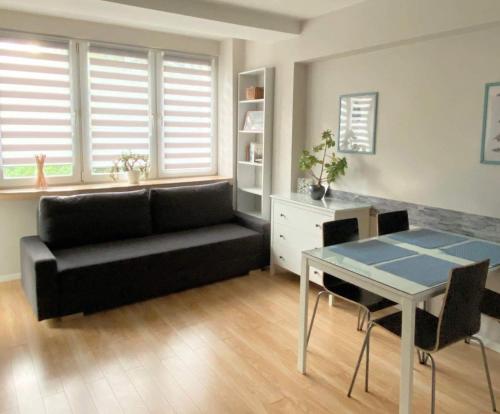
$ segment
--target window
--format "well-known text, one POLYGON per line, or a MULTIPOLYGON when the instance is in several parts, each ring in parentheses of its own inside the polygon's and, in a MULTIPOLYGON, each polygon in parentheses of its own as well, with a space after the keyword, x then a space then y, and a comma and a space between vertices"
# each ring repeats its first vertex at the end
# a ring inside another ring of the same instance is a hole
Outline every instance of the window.
POLYGON ((150 155, 151 122, 150 87, 148 54, 146 51, 138 52, 113 48, 105 48, 91 45, 87 52, 88 107, 87 124, 89 140, 89 163, 92 174, 108 174, 113 162, 121 153, 128 152, 150 155))
POLYGON ((49 183, 72 183, 80 181, 107 181, 115 160, 123 153, 132 153, 149 156, 150 162, 150 178, 176 176, 208 175, 216 173, 216 132, 215 59, 207 56, 189 56, 149 49, 47 37, 37 37, 0 31, 0 186, 28 185, 33 183, 36 172, 35 155, 46 154, 45 171, 49 183))
POLYGON ((0 149, 1 169, 0 176, 5 180, 35 177, 35 154, 42 153, 47 155, 45 169, 47 176, 72 176, 74 171, 73 152, 73 132, 69 46, 68 42, 29 41, 21 39, 0 38, 0 149))
POLYGON ((213 139, 214 135, 213 106, 214 102, 213 73, 212 60, 181 57, 165 54, 162 60, 162 90, 163 118, 161 138, 160 161, 160 171, 165 175, 183 175, 206 174, 215 172, 213 139))

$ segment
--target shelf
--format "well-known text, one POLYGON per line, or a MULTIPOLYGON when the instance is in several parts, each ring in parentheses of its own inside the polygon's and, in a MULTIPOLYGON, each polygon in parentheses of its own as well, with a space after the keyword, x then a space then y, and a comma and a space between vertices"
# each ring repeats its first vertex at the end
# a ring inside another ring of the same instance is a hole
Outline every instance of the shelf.
POLYGON ((263 131, 251 131, 243 130, 239 130, 239 133, 244 134, 263 134, 263 131))
POLYGON ((239 187, 239 190, 249 193, 261 196, 262 194, 262 188, 258 187, 239 187))
POLYGON ((264 99, 255 99, 251 100, 240 100, 239 102, 240 104, 255 103, 260 103, 264 102, 264 99))
POLYGON ((242 165, 246 165, 258 167, 262 167, 264 165, 261 163, 259 163, 247 161, 238 161, 238 164, 242 165))

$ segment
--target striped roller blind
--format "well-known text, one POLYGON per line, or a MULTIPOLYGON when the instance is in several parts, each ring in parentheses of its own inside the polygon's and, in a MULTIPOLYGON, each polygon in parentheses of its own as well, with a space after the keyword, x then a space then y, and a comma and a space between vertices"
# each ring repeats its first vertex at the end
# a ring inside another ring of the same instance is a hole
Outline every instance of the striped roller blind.
POLYGON ((29 41, 21 39, 0 38, 0 162, 4 179, 12 178, 33 177, 35 173, 35 154, 43 153, 47 155, 46 164, 46 175, 72 175, 73 163, 73 141, 72 110, 70 94, 70 75, 69 46, 68 42, 29 41))
POLYGON ((161 150, 161 168, 164 173, 173 175, 203 173, 210 173, 213 169, 212 145, 213 139, 212 110, 213 96, 212 59, 188 58, 169 55, 163 55, 163 122, 161 150))
POLYGON ((373 115, 371 115, 374 103, 373 97, 369 96, 354 96, 341 99, 340 110, 340 138, 342 147, 352 150, 365 152, 369 151, 370 143, 370 135, 373 128, 373 115))
POLYGON ((88 59, 90 106, 90 122, 89 131, 91 149, 90 153, 92 174, 103 174, 108 173, 113 161, 121 154, 125 152, 130 152, 149 155, 150 149, 151 115, 150 104, 149 65, 147 52, 108 48, 90 45, 88 55, 88 59))

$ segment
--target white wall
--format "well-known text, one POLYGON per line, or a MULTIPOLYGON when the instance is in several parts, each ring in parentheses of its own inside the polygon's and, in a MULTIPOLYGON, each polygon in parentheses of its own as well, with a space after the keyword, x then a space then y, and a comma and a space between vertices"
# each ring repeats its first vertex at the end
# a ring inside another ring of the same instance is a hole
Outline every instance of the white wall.
MULTIPOLYGON (((22 31, 49 35, 53 35, 155 48, 163 48, 191 53, 207 54, 214 56, 219 56, 219 41, 150 31, 89 22, 0 10, 0 29, 22 31)), ((38 200, 0 200, 0 281, 19 274, 19 240, 22 236, 36 234, 36 211, 38 200)), ((227 117, 231 117, 233 105, 231 98, 231 81, 234 76, 231 72, 235 68, 232 62, 236 59, 241 62, 242 56, 237 54, 243 45, 233 53, 233 44, 229 49, 221 47, 222 53, 219 69, 222 75, 219 84, 223 90, 224 106, 219 106, 219 111, 227 117), (232 63, 228 68, 224 65, 228 62, 232 63)), ((232 176, 232 157, 227 162, 226 153, 232 153, 232 132, 224 132, 222 144, 219 148, 221 159, 220 169, 225 175, 232 176)))
POLYGON ((338 125, 338 96, 345 93, 379 91, 377 146, 375 155, 347 155, 349 166, 347 174, 335 187, 343 190, 500 218, 500 166, 479 163, 483 114, 484 83, 500 80, 500 54, 493 52, 498 46, 500 28, 492 28, 412 43, 386 49, 323 61, 309 64, 307 80, 307 145, 317 142, 322 130, 330 128, 336 132, 338 125))
MULTIPOLYGON (((295 187, 296 156, 291 156, 299 146, 304 146, 305 136, 299 143, 301 134, 293 115, 304 100, 311 103, 306 92, 298 93, 299 81, 295 75, 297 63, 308 63, 331 59, 345 59, 357 56, 362 60, 372 52, 401 48, 402 54, 413 53, 412 45, 428 43, 440 49, 440 40, 462 35, 467 39, 475 33, 500 26, 500 2, 493 0, 393 0, 370 0, 307 22, 302 33, 298 38, 272 44, 253 42, 246 42, 246 69, 267 65, 276 66, 276 84, 274 143, 273 192, 289 191, 295 187)), ((479 203, 462 206, 462 202, 456 204, 456 198, 445 199, 435 191, 428 199, 428 204, 454 209, 498 216, 494 203, 500 204, 493 196, 489 196, 484 206, 479 203)), ((442 183, 462 192, 461 179, 468 189, 475 185, 471 181, 483 176, 483 171, 488 171, 486 180, 491 181, 491 175, 498 174, 497 170, 476 164, 474 174, 456 179, 448 175, 448 181, 442 183)), ((460 51, 463 60, 455 59, 454 80, 462 81, 460 75, 466 66, 470 72, 474 62, 468 59, 468 50, 477 47, 470 43, 460 51)), ((495 67, 481 67, 477 75, 471 74, 480 84, 490 80, 500 79, 500 72, 495 76, 495 67)), ((327 105, 332 115, 326 114, 330 127, 337 127, 333 103, 339 97, 333 96, 325 102, 316 102, 316 107, 327 105)), ((426 146, 438 145, 429 140, 428 125, 413 125, 410 134, 419 134, 419 139, 431 144, 426 146)), ((381 76, 380 81, 392 71, 389 66, 383 70, 379 67, 376 74, 367 72, 366 84, 371 76, 372 82, 370 86, 375 87, 376 76, 381 76)), ((469 112, 471 106, 459 102, 461 117, 474 117, 479 112, 469 112)), ((482 66, 487 52, 481 45, 480 51, 471 51, 471 55, 480 59, 478 63, 482 66)), ((426 70, 434 65, 418 61, 408 73, 416 73, 416 68, 426 70)), ((478 90, 471 91, 468 86, 467 97, 475 99, 482 94, 480 85, 478 90)), ((476 135, 468 141, 471 145, 478 144, 477 132, 469 124, 468 131, 476 135)), ((359 191, 359 180, 353 180, 350 190, 359 191)), ((426 170, 434 160, 431 156, 420 168, 426 170)), ((386 194, 379 192, 370 194, 372 187, 363 186, 364 191, 371 195, 386 194)), ((428 55, 439 56, 440 52, 428 50, 428 55)), ((331 78, 341 84, 342 79, 331 74, 331 78)), ((445 75, 443 87, 448 90, 452 85, 446 83, 445 75)), ((419 111, 424 111, 426 104, 420 103, 419 111)), ((363 157, 363 163, 373 163, 367 157, 363 157)), ((348 175, 352 177, 356 174, 352 167, 348 175)), ((381 96, 380 109, 384 104, 385 97, 381 96)), ((397 74, 396 78, 405 77, 405 73, 397 74)), ((461 162, 466 155, 462 155, 456 162, 461 162)), ((415 120, 420 118, 423 114, 415 114, 415 120)), ((426 185, 424 179, 416 185, 426 185)), ((426 99, 425 95, 419 95, 419 100, 426 99)), ((477 150, 474 155, 478 161, 479 154, 477 150)), ((436 68, 435 76, 441 76, 436 68)), ((379 145, 383 138, 379 133, 379 145)), ((404 158, 409 164, 413 160, 404 158)), ((427 88, 425 92, 431 92, 431 88, 427 88)), ((460 137, 466 132, 461 130, 460 137)), ((430 178, 426 173, 425 180, 430 178)), ((436 105, 436 101, 428 103, 436 105)))

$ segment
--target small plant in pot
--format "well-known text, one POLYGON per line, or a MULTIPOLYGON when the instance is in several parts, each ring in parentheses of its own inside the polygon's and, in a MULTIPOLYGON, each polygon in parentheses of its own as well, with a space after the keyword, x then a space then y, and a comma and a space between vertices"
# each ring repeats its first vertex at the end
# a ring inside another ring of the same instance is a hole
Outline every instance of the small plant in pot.
POLYGON ((344 175, 347 168, 347 161, 345 157, 337 157, 333 149, 335 145, 334 135, 331 130, 326 130, 322 132, 321 143, 313 147, 312 151, 304 150, 299 160, 299 166, 300 170, 305 172, 312 176, 313 182, 309 187, 311 198, 315 200, 319 200, 324 197, 328 186, 335 181, 340 176, 344 175), (314 172, 314 168, 321 166, 319 175, 314 172), (327 186, 322 186, 325 182, 327 186))
POLYGON ((121 172, 127 173, 129 184, 139 184, 141 176, 147 178, 149 171, 149 159, 148 155, 139 154, 130 152, 124 152, 121 156, 114 161, 110 171, 110 175, 113 181, 118 181, 121 172))

